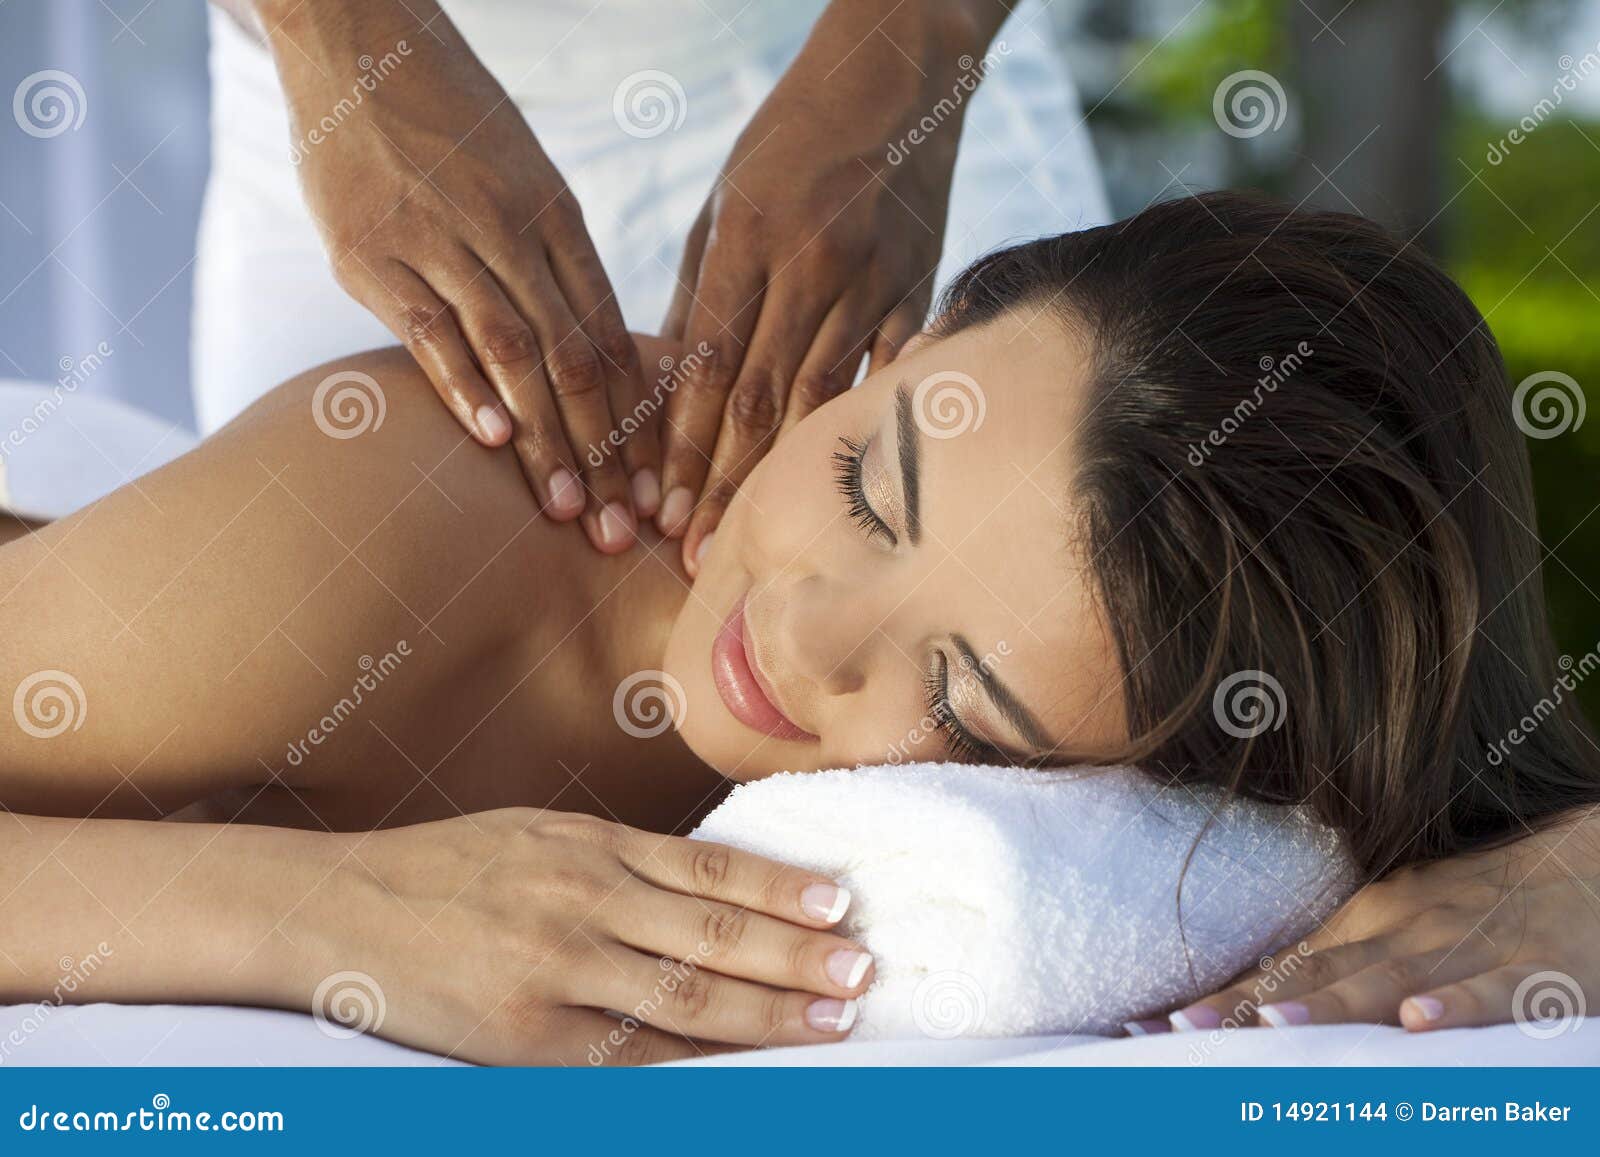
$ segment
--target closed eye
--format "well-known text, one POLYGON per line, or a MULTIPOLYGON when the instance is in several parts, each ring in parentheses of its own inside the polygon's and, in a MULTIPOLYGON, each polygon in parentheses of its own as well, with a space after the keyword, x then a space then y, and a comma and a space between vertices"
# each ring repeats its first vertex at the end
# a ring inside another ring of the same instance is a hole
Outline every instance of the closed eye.
POLYGON ((898 537, 889 525, 873 508, 866 495, 863 480, 863 464, 868 444, 841 435, 839 441, 845 449, 832 453, 837 488, 846 500, 847 510, 851 518, 869 539, 880 535, 892 546, 898 545, 898 537))

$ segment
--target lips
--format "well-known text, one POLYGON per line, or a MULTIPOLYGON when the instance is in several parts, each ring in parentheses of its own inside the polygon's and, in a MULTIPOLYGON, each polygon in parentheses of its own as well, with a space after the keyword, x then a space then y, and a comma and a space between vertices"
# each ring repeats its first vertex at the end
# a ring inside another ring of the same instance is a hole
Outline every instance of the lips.
POLYGON ((748 727, 776 738, 810 742, 817 737, 799 727, 783 713, 774 701, 770 689, 751 656, 744 617, 745 598, 741 597, 717 634, 712 646, 712 674, 718 693, 732 715, 748 727))

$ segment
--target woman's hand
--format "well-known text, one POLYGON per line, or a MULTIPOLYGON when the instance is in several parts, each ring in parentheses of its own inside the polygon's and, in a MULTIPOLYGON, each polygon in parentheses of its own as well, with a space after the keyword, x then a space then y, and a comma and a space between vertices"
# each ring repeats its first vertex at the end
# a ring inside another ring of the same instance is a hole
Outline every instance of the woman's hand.
POLYGON ((716 527, 735 490, 777 435, 852 383, 862 357, 870 352, 874 366, 886 362, 922 327, 943 239, 950 185, 965 104, 982 73, 976 61, 1006 13, 1001 5, 850 0, 827 8, 801 53, 740 137, 688 239, 675 296, 662 331, 702 355, 689 379, 670 399, 664 439, 665 495, 657 520, 661 533, 684 536, 684 566, 696 574, 702 543, 716 527))
POLYGON ((547 515, 562 522, 580 516, 593 545, 611 554, 632 545, 638 518, 653 515, 659 502, 659 440, 653 425, 616 440, 613 413, 631 411, 644 397, 642 368, 573 195, 509 99, 433 1, 282 4, 261 0, 261 14, 288 99, 303 190, 341 286, 384 322, 414 356, 460 424, 485 446, 511 443, 547 515))
POLYGON ((388 1038, 449 1055, 490 1063, 637 1064, 697 1056, 729 1047, 820 1043, 842 1039, 855 1017, 853 1002, 870 981, 871 959, 854 944, 826 930, 841 917, 850 897, 824 877, 711 843, 661 836, 578 815, 510 808, 355 838, 336 880, 314 892, 296 912, 286 935, 302 948, 296 965, 298 990, 321 993, 317 1012, 337 1018, 341 1002, 327 978, 346 975, 365 1026, 388 1038))
POLYGON ((1363 889, 1301 948, 1278 952, 1265 970, 1253 968, 1224 991, 1174 1014, 1174 1027, 1204 1030, 1261 1023, 1278 1026, 1353 1022, 1395 1024, 1417 1031, 1578 1016, 1592 1002, 1600 1002, 1600 819, 1593 815, 1543 831, 1507 848, 1405 870, 1363 889))

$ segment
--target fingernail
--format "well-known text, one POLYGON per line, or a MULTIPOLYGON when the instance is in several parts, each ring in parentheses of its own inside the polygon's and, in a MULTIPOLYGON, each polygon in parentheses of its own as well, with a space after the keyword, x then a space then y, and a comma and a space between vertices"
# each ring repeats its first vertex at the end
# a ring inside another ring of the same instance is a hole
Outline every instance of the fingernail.
POLYGON ((826 960, 825 969, 828 976, 834 983, 847 989, 852 989, 860 984, 872 962, 872 956, 864 951, 852 949, 842 949, 831 952, 826 960))
POLYGON ((604 544, 612 547, 625 545, 632 540, 634 532, 634 523, 631 514, 625 506, 617 502, 605 504, 600 513, 598 521, 600 537, 604 544))
POLYGON ((1438 998, 1430 996, 1412 996, 1407 1001, 1425 1021, 1431 1022, 1439 1020, 1443 1016, 1444 1010, 1443 1003, 1438 998))
POLYGON ((550 494, 550 506, 559 513, 572 514, 582 509, 583 499, 581 488, 575 476, 564 467, 559 467, 551 473, 549 482, 550 494))
POLYGON ((1309 1009, 1302 1002, 1291 1001, 1260 1006, 1258 1013, 1261 1020, 1275 1028, 1282 1028, 1309 1024, 1311 1020, 1309 1009))
POLYGON ((1136 1037, 1164 1034, 1172 1031, 1171 1025, 1167 1021, 1158 1019, 1127 1021, 1121 1026, 1129 1037, 1136 1037))
POLYGON ((843 1000, 824 998, 812 1002, 806 1009, 805 1017, 809 1026, 817 1031, 828 1032, 846 1032, 854 1023, 858 1014, 857 1000, 843 1000))
POLYGON ((687 487, 678 486, 669 491, 660 506, 657 521, 658 528, 662 534, 670 535, 679 530, 692 511, 693 496, 687 487))
POLYGON ((482 405, 475 412, 475 419, 481 434, 484 438, 496 444, 500 443, 509 435, 511 427, 508 419, 496 406, 482 405))
POLYGON ((712 531, 702 538, 695 552, 696 573, 703 567, 716 533, 712 531))
POLYGON ((1221 1027, 1222 1017, 1216 1010, 1208 1006, 1197 1004, 1171 1014, 1168 1019, 1173 1030, 1178 1032, 1214 1030, 1221 1027))
POLYGON ((851 901, 851 893, 846 889, 830 884, 817 883, 806 886, 801 895, 801 908, 808 917, 830 924, 837 923, 843 916, 851 901))
POLYGON ((659 507, 661 498, 659 481, 654 470, 646 468, 638 471, 631 477, 631 488, 635 509, 641 518, 648 518, 655 514, 659 507))

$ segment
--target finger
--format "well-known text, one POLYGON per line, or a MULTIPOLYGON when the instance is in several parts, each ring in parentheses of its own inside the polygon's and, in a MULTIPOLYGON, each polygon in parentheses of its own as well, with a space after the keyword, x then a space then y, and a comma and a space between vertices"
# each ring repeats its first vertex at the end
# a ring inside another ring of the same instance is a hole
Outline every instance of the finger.
POLYGON ((915 304, 905 304, 890 312, 881 323, 872 345, 869 372, 876 372, 895 359, 910 340, 921 331, 926 311, 925 303, 919 302, 915 304))
POLYGON ((698 294, 685 328, 685 348, 702 353, 686 379, 670 397, 662 433, 664 498, 656 519, 659 531, 671 538, 685 533, 696 498, 702 492, 730 390, 740 371, 745 351, 759 315, 764 278, 748 254, 732 254, 726 245, 709 242, 700 272, 698 294))
POLYGON ((651 1026, 632 1016, 619 1017, 586 1008, 566 1008, 551 1017, 552 1036, 564 1043, 557 1059, 570 1065, 611 1066, 640 1066, 720 1054, 737 1050, 737 1046, 689 1039, 651 1026))
POLYGON ((1517 1018, 1533 1027, 1575 1018, 1588 1002, 1576 978, 1541 965, 1521 963, 1494 968, 1411 996, 1399 1007, 1399 1021, 1407 1030, 1420 1031, 1501 1024, 1517 1018))
POLYGON ((435 389, 460 424, 482 444, 493 447, 504 444, 511 435, 511 423, 499 397, 481 373, 447 305, 413 269, 393 261, 382 270, 382 282, 374 282, 371 293, 361 300, 378 316, 424 370, 435 389))
POLYGON ((662 336, 681 341, 692 309, 710 218, 708 205, 697 217, 687 236, 672 298, 661 328, 662 336))
POLYGON ((873 336, 874 315, 860 294, 848 293, 829 310, 793 380, 779 437, 827 401, 850 388, 873 336))
POLYGON ((584 334, 547 262, 532 258, 507 267, 506 288, 514 304, 531 323, 543 352, 544 375, 569 443, 577 453, 587 502, 582 522, 592 543, 604 553, 621 553, 634 543, 636 524, 628 483, 617 455, 602 452, 614 427, 609 398, 609 387, 602 359, 584 334))
POLYGON ((726 401, 708 478, 696 504, 683 544, 683 563, 691 578, 699 574, 701 554, 738 488, 771 445, 782 422, 791 386, 831 302, 814 302, 799 294, 769 290, 739 374, 726 401))
POLYGON ((598 946, 605 961, 582 980, 587 1000, 600 999, 609 1007, 670 1033, 718 1042, 758 1046, 812 1044, 840 1040, 854 1024, 858 1010, 857 1001, 784 990, 725 976, 698 963, 648 955, 620 944, 598 946))
POLYGON ((1486 940, 1478 939, 1428 952, 1386 957, 1335 984, 1293 999, 1262 1006, 1259 1011, 1260 1022, 1277 1028, 1309 1024, 1363 1023, 1398 1024, 1400 1004, 1413 994, 1432 985, 1451 983, 1476 974, 1493 963, 1495 950, 1486 940))
POLYGON ((643 880, 660 888, 756 910, 780 919, 815 928, 833 927, 843 916, 851 900, 850 892, 821 874, 783 864, 733 848, 706 841, 629 831, 622 839, 619 851, 624 863, 643 880))
POLYGON ((1176 1031, 1200 1031, 1256 1025, 1260 1005, 1292 998, 1332 985, 1393 953, 1390 943, 1382 937, 1326 948, 1313 948, 1309 943, 1263 958, 1225 989, 1170 1014, 1170 1023, 1176 1031))
POLYGON ((550 252, 552 271, 591 346, 600 357, 608 382, 612 411, 620 420, 607 434, 605 453, 619 453, 629 481, 634 512, 639 519, 652 517, 660 506, 660 480, 659 405, 648 401, 643 370, 635 342, 626 327, 613 288, 586 232, 550 252))
POLYGON ((618 896, 620 916, 616 933, 624 943, 647 953, 664 954, 723 974, 785 989, 846 998, 859 995, 871 983, 872 957, 858 945, 833 933, 802 928, 790 922, 722 902, 668 893, 637 881, 618 896))

